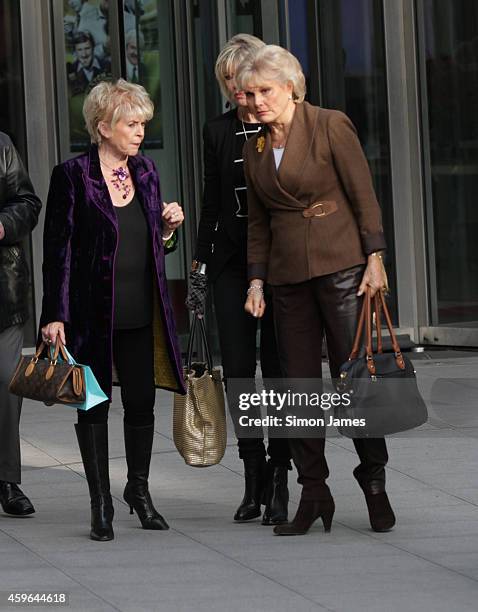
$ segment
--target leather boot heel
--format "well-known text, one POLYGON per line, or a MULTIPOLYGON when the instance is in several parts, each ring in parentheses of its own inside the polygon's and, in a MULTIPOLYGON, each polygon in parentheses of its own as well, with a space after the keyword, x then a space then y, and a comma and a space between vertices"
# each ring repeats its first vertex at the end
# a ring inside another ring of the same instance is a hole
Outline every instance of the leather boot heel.
POLYGON ((301 500, 296 514, 292 522, 288 524, 274 527, 274 533, 277 535, 305 535, 309 530, 315 521, 320 517, 323 523, 325 532, 330 532, 335 508, 334 500, 331 498, 329 499, 320 501, 312 500, 301 500))
POLYGON ((244 459, 245 491, 243 499, 234 516, 234 521, 239 522, 245 522, 261 516, 261 503, 264 497, 264 490, 266 467, 266 463, 264 457, 258 458, 250 458, 244 459))
POLYGON ((321 514, 321 518, 324 528, 324 532, 326 533, 330 533, 332 524, 333 517, 335 510, 335 506, 330 507, 321 514))
POLYGON ((288 481, 288 472, 289 468, 286 466, 274 466, 269 462, 267 468, 267 481, 264 498, 265 508, 262 521, 262 525, 268 526, 285 524, 288 520, 288 504, 289 500, 288 481))
POLYGON ((169 526, 163 516, 157 512, 154 506, 148 489, 140 486, 135 486, 128 483, 126 486, 123 497, 130 508, 130 514, 134 514, 134 509, 140 520, 143 529, 154 530, 168 530, 169 526))
POLYGON ((130 514, 136 511, 143 529, 154 530, 168 530, 169 526, 163 516, 159 514, 153 504, 149 490, 148 481, 154 432, 154 424, 136 427, 124 423, 124 430, 125 447, 128 469, 128 481, 124 490, 123 497, 130 509, 130 514))

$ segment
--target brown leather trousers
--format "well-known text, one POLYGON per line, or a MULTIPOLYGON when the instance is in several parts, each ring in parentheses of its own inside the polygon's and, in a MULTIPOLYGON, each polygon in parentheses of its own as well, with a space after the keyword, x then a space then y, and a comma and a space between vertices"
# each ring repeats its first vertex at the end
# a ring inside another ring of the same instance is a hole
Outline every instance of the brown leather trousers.
MULTIPOLYGON (((361 298, 357 298, 356 294, 362 278, 364 266, 360 265, 352 268, 297 284, 273 286, 273 294, 275 326, 283 375, 288 378, 322 378, 322 340, 325 333, 331 374, 333 378, 338 377, 340 365, 348 359, 353 342, 361 306, 361 298)), ((331 495, 325 482, 329 474, 324 452, 325 438, 297 438, 289 440, 292 456, 299 474, 298 482, 303 485, 302 499, 319 500, 331 495)), ((353 439, 354 445, 361 463, 354 471, 355 476, 364 488, 373 481, 375 487, 385 487, 385 465, 389 459, 384 438, 370 439, 353 439)))

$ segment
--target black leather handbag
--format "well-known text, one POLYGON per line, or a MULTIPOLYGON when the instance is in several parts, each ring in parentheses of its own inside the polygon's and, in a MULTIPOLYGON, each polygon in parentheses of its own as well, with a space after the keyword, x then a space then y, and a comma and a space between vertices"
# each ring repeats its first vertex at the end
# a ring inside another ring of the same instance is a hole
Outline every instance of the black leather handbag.
POLYGON ((426 422, 428 417, 426 405, 420 394, 413 365, 409 359, 401 353, 382 290, 373 297, 373 308, 370 293, 367 289, 364 299, 353 347, 347 362, 341 366, 339 379, 337 386, 343 396, 342 404, 336 414, 340 420, 339 433, 350 438, 379 437, 415 428, 426 422), (382 353, 381 316, 382 310, 389 331, 394 353, 382 353), (375 313, 375 321, 377 333, 377 351, 373 353, 372 336, 372 321, 373 309, 375 313), (364 324, 366 333, 365 356, 359 356, 364 324))

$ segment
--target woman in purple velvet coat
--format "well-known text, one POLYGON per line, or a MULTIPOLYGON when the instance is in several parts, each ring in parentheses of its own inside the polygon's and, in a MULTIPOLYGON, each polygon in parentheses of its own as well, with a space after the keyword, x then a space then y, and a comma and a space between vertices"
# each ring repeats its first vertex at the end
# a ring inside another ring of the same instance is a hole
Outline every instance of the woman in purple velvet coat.
MULTIPOLYGON (((148 489, 148 478, 154 431, 155 386, 184 394, 181 358, 166 282, 164 255, 176 242, 175 231, 183 221, 183 213, 178 203, 162 204, 158 174, 152 161, 138 154, 144 135, 145 124, 153 115, 153 104, 144 88, 119 79, 115 84, 104 82, 94 87, 85 101, 83 111, 92 144, 88 152, 55 167, 52 174, 45 219, 43 276, 44 293, 40 325, 42 339, 53 344, 58 335, 79 362, 90 365, 102 388, 111 400, 113 361, 119 378, 124 409, 124 434, 128 471, 124 499, 137 513, 144 529, 168 530, 167 523, 154 507, 148 489)), ((105 402, 87 411, 78 411, 78 422, 75 426, 91 497, 91 539, 103 541, 113 539, 113 510, 109 479, 107 421, 109 402, 105 402)))

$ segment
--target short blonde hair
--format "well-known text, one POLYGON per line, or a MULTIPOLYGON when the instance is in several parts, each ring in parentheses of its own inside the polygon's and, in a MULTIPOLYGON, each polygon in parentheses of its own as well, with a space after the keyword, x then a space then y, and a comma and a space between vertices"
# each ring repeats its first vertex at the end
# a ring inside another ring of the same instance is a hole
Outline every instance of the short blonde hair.
POLYGON ((304 101, 306 90, 305 78, 300 63, 295 56, 291 54, 288 50, 276 45, 265 45, 243 61, 236 72, 236 81, 239 88, 243 90, 250 86, 259 84, 261 80, 269 80, 276 81, 282 84, 292 83, 293 88, 293 99, 296 103, 300 103, 304 101))
POLYGON ((103 81, 96 85, 87 96, 83 105, 83 114, 88 132, 92 143, 101 144, 102 138, 98 128, 100 122, 104 121, 110 123, 112 127, 122 118, 134 116, 140 116, 144 121, 148 121, 153 117, 154 105, 147 91, 141 85, 130 83, 121 78, 114 82, 103 81))
POLYGON ((241 62, 249 55, 258 49, 265 46, 265 42, 254 36, 246 33, 242 33, 234 36, 227 42, 218 55, 215 66, 215 75, 220 87, 222 94, 228 99, 230 99, 230 95, 227 89, 225 77, 235 71, 241 62))

